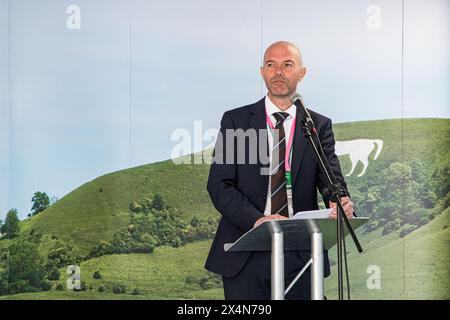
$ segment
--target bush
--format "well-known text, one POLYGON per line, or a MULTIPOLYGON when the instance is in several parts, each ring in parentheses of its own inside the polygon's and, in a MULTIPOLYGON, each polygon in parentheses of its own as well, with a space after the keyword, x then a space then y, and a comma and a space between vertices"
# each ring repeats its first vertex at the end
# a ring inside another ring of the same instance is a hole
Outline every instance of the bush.
POLYGON ((450 207, 450 193, 449 191, 443 201, 443 206, 445 210, 447 208, 450 207))
POLYGON ((140 295, 141 293, 141 291, 137 288, 135 288, 132 292, 131 294, 134 295, 140 295))
POLYGON ((106 292, 106 288, 103 286, 99 286, 97 290, 97 291, 101 293, 106 292))
POLYGON ((382 234, 382 235, 386 235, 393 232, 394 231, 398 230, 400 227, 400 221, 396 219, 395 221, 391 221, 386 224, 383 229, 382 234))
POLYGON ((157 210, 161 210, 166 209, 166 205, 164 200, 162 196, 158 193, 154 196, 151 206, 152 208, 157 210))
POLYGON ((0 295, 5 295, 9 293, 9 283, 6 275, 5 274, 0 272, 0 295))
POLYGON ((206 276, 202 277, 199 282, 199 286, 204 290, 215 288, 221 288, 222 286, 222 281, 221 277, 217 274, 216 274, 209 272, 206 276))
POLYGON ((375 220, 371 220, 365 225, 364 229, 363 234, 365 234, 374 230, 378 227, 378 222, 375 220))
POLYGON ((113 284, 112 288, 112 292, 116 294, 123 294, 127 292, 127 289, 125 285, 120 284, 116 283, 118 284, 113 284))
POLYGON ((116 232, 110 242, 103 241, 92 249, 89 256, 91 258, 109 254, 148 253, 152 253, 155 247, 166 246, 178 247, 187 243, 200 240, 211 239, 214 237, 219 219, 207 218, 194 218, 188 223, 184 220, 181 212, 175 208, 168 209, 161 196, 155 195, 153 201, 145 198, 143 203, 132 202, 130 205, 130 222, 128 226, 116 232))
POLYGON ((132 202, 129 207, 129 209, 131 212, 138 213, 143 211, 143 208, 141 204, 140 206, 140 204, 136 202, 132 202))
POLYGON ((43 281, 41 285, 41 289, 44 291, 48 291, 51 290, 52 286, 52 284, 48 281, 43 281))
POLYGON ((93 275, 93 278, 96 279, 102 279, 101 273, 99 271, 95 271, 93 275))
POLYGON ((195 227, 199 226, 200 222, 200 219, 195 216, 191 219, 190 224, 191 226, 195 228, 195 227))
POLYGON ((385 225, 388 221, 386 219, 382 218, 378 220, 377 227, 381 227, 385 225))
POLYGON ((417 226, 419 227, 424 225, 426 224, 431 220, 427 217, 421 217, 417 226))
POLYGON ((80 283, 80 289, 78 289, 74 288, 73 290, 78 292, 79 291, 86 291, 87 289, 87 285, 85 281, 83 280, 81 280, 80 283))
POLYGON ((192 276, 188 276, 187 278, 186 276, 185 283, 188 284, 198 284, 199 282, 199 281, 196 277, 192 276))
POLYGON ((425 208, 431 209, 432 208, 436 205, 437 201, 437 197, 435 193, 431 191, 429 191, 422 195, 422 202, 425 208))
POLYGON ((418 228, 415 226, 410 226, 404 229, 400 232, 399 237, 402 238, 409 234, 418 228))
POLYGON ((63 291, 64 290, 64 286, 60 283, 58 283, 55 288, 57 291, 63 291))
POLYGON ((419 209, 415 209, 410 213, 402 217, 402 222, 405 224, 409 224, 413 225, 420 226, 420 221, 424 218, 426 218, 430 216, 430 212, 428 209, 422 208, 417 208, 419 209))
POLYGON ((90 251, 89 257, 93 258, 94 257, 98 257, 104 255, 113 253, 113 250, 111 249, 111 245, 110 243, 106 241, 102 241, 100 244, 92 248, 91 253, 90 251))
POLYGON ((52 268, 49 272, 47 278, 49 280, 56 281, 60 279, 60 273, 58 269, 56 268, 52 268))

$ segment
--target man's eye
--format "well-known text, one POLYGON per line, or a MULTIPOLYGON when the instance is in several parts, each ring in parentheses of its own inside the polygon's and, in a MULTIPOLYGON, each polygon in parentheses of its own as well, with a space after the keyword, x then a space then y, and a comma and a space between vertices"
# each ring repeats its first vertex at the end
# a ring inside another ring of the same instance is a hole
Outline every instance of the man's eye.
POLYGON ((285 63, 285 66, 288 67, 293 67, 293 64, 291 63, 285 63))
POLYGON ((273 67, 275 65, 273 63, 269 63, 265 66, 269 67, 273 67))

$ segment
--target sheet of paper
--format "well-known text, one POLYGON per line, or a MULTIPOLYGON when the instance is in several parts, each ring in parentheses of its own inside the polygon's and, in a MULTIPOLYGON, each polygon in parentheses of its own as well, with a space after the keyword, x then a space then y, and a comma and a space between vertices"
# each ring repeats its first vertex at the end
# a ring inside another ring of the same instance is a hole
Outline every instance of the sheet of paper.
POLYGON ((331 213, 331 209, 321 209, 323 210, 304 211, 298 212, 290 219, 322 219, 329 218, 329 216, 331 213))

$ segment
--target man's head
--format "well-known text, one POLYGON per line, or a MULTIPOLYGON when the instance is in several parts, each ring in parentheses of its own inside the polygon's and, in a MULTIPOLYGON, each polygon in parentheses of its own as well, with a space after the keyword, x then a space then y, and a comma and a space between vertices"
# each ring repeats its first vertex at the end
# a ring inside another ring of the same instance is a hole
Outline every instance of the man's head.
POLYGON ((302 80, 306 73, 306 69, 303 65, 302 60, 301 53, 298 47, 289 42, 283 41, 272 43, 265 51, 263 64, 260 71, 268 89, 270 96, 277 98, 286 98, 291 96, 296 90, 297 84, 302 80))

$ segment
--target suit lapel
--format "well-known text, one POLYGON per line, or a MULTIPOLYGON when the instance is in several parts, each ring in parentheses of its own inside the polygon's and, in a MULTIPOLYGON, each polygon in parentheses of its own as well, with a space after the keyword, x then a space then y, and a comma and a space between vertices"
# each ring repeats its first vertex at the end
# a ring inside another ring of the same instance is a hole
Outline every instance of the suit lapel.
MULTIPOLYGON (((262 164, 261 160, 261 156, 265 154, 266 160, 269 157, 267 129, 265 113, 265 99, 263 98, 252 106, 250 110, 249 127, 256 130, 257 136, 257 141, 258 145, 257 147, 258 155, 257 157, 260 168, 268 168, 269 164, 262 164), (260 150, 260 146, 265 146, 265 150, 260 150)), ((268 175, 262 175, 264 182, 264 186, 267 187, 268 183, 268 175)))
MULTIPOLYGON (((265 99, 263 98, 252 106, 250 110, 249 127, 257 130, 258 152, 258 163, 261 168, 266 168, 269 166, 261 164, 260 157, 261 151, 259 150, 260 146, 266 146, 265 154, 268 158, 269 153, 268 146, 267 128, 265 114, 265 99), (265 143, 260 143, 260 139, 264 139, 265 143)), ((306 152, 307 141, 303 134, 302 117, 301 111, 297 108, 296 115, 296 124, 293 141, 293 154, 291 167, 292 169, 292 184, 294 185, 300 169, 300 165, 306 152)), ((264 186, 268 186, 268 175, 263 175, 264 181, 264 186)))
POLYGON ((299 172, 301 162, 302 162, 306 150, 307 141, 303 134, 302 118, 302 114, 297 107, 296 118, 296 124, 293 141, 293 152, 291 168, 292 168, 292 184, 294 187, 297 176, 299 172))

